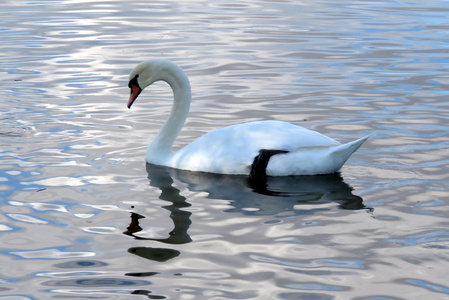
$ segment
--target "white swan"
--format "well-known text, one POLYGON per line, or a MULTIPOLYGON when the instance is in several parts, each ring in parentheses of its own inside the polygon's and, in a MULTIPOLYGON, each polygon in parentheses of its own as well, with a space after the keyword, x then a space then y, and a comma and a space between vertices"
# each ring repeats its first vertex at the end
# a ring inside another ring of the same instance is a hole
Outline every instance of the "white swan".
POLYGON ((189 111, 191 96, 191 90, 189 80, 181 68, 169 60, 148 60, 137 65, 132 71, 129 77, 129 86, 131 90, 128 106, 129 109, 142 90, 153 83, 161 80, 167 82, 173 90, 174 102, 170 115, 162 128, 149 145, 146 154, 146 160, 150 163, 179 169, 212 173, 266 176, 311 175, 337 173, 353 152, 357 150, 369 136, 357 140, 346 144, 342 144, 324 135, 287 122, 277 121, 260 121, 237 124, 210 132, 196 139, 192 143, 173 153, 172 146, 183 126, 189 111))

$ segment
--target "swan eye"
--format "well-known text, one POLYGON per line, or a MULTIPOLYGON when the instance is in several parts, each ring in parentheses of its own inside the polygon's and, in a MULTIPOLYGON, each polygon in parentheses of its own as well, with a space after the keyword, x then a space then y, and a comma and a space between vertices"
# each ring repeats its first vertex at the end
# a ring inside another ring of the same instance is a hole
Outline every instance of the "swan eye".
POLYGON ((138 83, 138 80, 137 80, 139 76, 137 73, 134 78, 129 81, 128 87, 131 89, 132 89, 132 86, 135 86, 139 88, 140 90, 140 87, 138 83))

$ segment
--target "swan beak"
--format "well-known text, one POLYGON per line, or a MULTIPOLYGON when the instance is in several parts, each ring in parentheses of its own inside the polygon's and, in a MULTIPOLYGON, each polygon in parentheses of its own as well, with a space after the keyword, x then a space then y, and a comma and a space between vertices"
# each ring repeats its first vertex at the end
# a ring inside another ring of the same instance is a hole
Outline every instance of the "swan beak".
POLYGON ((137 98, 141 91, 141 89, 140 87, 133 84, 130 84, 129 86, 131 90, 129 100, 127 106, 128 108, 132 108, 131 107, 133 103, 137 98))

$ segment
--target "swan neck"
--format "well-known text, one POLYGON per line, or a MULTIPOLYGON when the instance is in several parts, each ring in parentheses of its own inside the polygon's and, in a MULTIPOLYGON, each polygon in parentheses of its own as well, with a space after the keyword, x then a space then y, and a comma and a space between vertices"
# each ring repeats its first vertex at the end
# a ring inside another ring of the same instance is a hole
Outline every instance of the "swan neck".
POLYGON ((167 120, 164 124, 162 128, 150 144, 148 148, 147 156, 163 158, 173 153, 172 148, 175 140, 179 134, 186 120, 189 111, 191 99, 191 89, 189 81, 186 75, 179 66, 174 65, 168 69, 161 73, 161 80, 167 82, 173 91, 174 100, 170 114, 167 120))

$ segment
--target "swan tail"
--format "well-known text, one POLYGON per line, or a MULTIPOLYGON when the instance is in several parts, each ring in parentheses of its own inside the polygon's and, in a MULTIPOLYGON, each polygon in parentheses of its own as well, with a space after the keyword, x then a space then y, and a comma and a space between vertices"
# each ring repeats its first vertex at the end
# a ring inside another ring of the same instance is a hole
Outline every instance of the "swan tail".
POLYGON ((332 153, 333 158, 335 162, 339 162, 338 163, 341 169, 341 167, 357 149, 359 149, 364 142, 374 134, 370 134, 370 135, 364 137, 356 140, 336 147, 332 153))
MULTIPOLYGON (((307 147, 301 148, 296 151, 292 151, 287 153, 276 153, 268 158, 268 165, 266 169, 266 175, 271 176, 309 175, 329 174, 338 172, 351 155, 372 135, 369 135, 354 141, 336 146, 320 147, 307 147)), ((265 162, 263 158, 261 162, 265 162)), ((257 156, 255 161, 257 163, 257 156)))

